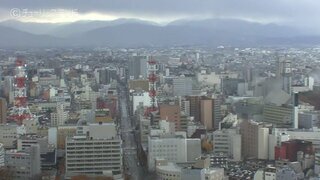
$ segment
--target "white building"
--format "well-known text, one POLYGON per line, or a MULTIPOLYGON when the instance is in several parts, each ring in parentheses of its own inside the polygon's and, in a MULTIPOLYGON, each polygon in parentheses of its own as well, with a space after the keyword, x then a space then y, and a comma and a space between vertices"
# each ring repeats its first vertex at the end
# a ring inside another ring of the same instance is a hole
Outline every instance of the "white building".
POLYGON ((259 169, 255 174, 254 176, 254 180, 276 180, 276 168, 274 167, 268 167, 264 169, 259 169))
POLYGON ((50 114, 51 116, 51 126, 60 126, 65 125, 66 120, 67 122, 68 117, 68 113, 69 112, 65 111, 65 107, 63 106, 65 106, 63 102, 57 102, 56 110, 57 111, 50 114))
POLYGON ((141 92, 133 92, 132 95, 133 111, 134 112, 135 112, 137 108, 141 103, 143 107, 147 106, 151 106, 152 101, 150 97, 148 92, 143 91, 141 92))
POLYGON ((156 171, 157 175, 160 180, 224 180, 225 178, 224 173, 224 169, 222 168, 210 168, 210 160, 205 158, 200 158, 195 161, 195 163, 190 166, 180 166, 176 163, 168 162, 165 160, 158 160, 156 163, 156 171))
POLYGON ((154 171, 156 163, 155 163, 157 159, 162 159, 166 160, 170 162, 188 162, 188 160, 193 161, 197 157, 201 157, 201 143, 200 139, 186 139, 186 132, 174 132, 174 125, 173 128, 170 124, 175 124, 164 121, 160 121, 160 129, 151 130, 150 134, 148 138, 148 165, 149 171, 154 171))
POLYGON ((241 161, 241 136, 237 131, 236 129, 224 129, 222 130, 218 130, 213 132, 213 151, 215 154, 219 154, 222 153, 229 156, 232 160, 237 161, 241 161))
POLYGON ((87 135, 77 135, 71 138, 66 138, 66 176, 69 177, 81 174, 88 175, 97 175, 101 174, 106 171, 111 171, 115 173, 122 173, 122 150, 121 146, 122 142, 120 138, 117 134, 115 124, 111 123, 101 123, 97 124, 89 124, 87 133, 83 132, 81 133, 87 135))
POLYGON ((259 128, 258 131, 258 159, 264 159, 264 160, 268 159, 268 154, 269 156, 268 152, 269 146, 269 128, 259 128))

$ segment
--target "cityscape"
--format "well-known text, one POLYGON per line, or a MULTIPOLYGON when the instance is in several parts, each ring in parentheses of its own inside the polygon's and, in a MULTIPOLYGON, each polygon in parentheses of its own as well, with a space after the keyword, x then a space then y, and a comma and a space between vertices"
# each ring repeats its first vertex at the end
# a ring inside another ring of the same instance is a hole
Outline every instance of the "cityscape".
POLYGON ((36 0, 22 3, 4 0, 0 10, 0 180, 202 180, 320 180, 320 37, 317 21, 302 23, 301 18, 317 14, 320 3, 310 1, 304 5, 295 0, 288 4, 284 0, 270 2, 282 10, 272 10, 270 4, 249 1, 251 8, 230 0, 222 3, 205 0, 202 4, 197 2, 177 0, 159 2, 142 0, 138 2, 93 0, 92 5, 83 0, 50 2, 46 0, 41 3, 36 0), (225 8, 223 12, 218 7, 225 8))

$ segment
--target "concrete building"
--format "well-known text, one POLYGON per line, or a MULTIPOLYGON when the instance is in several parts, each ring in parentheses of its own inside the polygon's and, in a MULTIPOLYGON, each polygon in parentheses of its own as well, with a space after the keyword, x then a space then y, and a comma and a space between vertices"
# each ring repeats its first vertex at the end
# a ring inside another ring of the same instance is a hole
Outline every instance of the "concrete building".
POLYGON ((204 125, 207 130, 219 129, 219 123, 222 119, 221 120, 221 115, 220 100, 217 98, 213 99, 211 98, 208 98, 200 100, 200 112, 201 110, 200 116, 202 124, 204 125))
POLYGON ((295 172, 292 168, 288 167, 282 167, 284 168, 277 169, 276 174, 276 179, 279 180, 277 179, 282 180, 296 180, 300 179, 297 173, 295 173, 295 172))
POLYGON ((187 165, 169 162, 165 160, 161 159, 162 160, 157 160, 156 164, 156 171, 157 175, 160 180, 224 180, 225 178, 224 173, 224 169, 222 168, 211 168, 210 166, 210 162, 209 158, 201 157, 196 160, 193 164, 187 165))
POLYGON ((186 117, 181 117, 181 110, 179 105, 171 104, 161 104, 159 107, 160 119, 162 120, 166 120, 170 122, 174 122, 176 131, 186 131, 187 129, 187 121, 186 117))
POLYGON ((77 127, 75 126, 60 126, 58 127, 57 128, 57 148, 60 150, 65 150, 66 140, 66 138, 73 137, 75 134, 76 136, 76 131, 77 127))
POLYGON ((274 167, 267 167, 263 169, 260 169, 256 172, 254 176, 254 180, 276 180, 276 168, 274 167))
POLYGON ((267 159, 268 157, 268 142, 269 144, 268 135, 268 128, 271 127, 271 124, 260 123, 250 120, 245 120, 241 123, 240 128, 240 130, 242 146, 242 157, 244 158, 248 158, 267 159))
POLYGON ((27 148, 23 151, 14 150, 10 150, 6 151, 5 158, 5 165, 9 167, 13 174, 13 178, 19 180, 32 179, 36 179, 40 177, 41 172, 40 151, 40 146, 36 144, 34 144, 27 148))
POLYGON ((179 104, 181 108, 181 111, 187 116, 191 116, 190 113, 190 101, 189 101, 185 99, 181 99, 181 96, 180 99, 179 104))
POLYGON ((200 107, 202 96, 187 96, 186 98, 190 103, 190 116, 194 117, 194 119, 196 122, 200 122, 201 120, 201 114, 200 107))
POLYGON ((16 147, 16 143, 18 132, 18 126, 15 124, 0 124, 0 143, 2 143, 4 148, 11 148, 11 149, 16 147))
POLYGON ((319 112, 315 111, 306 111, 302 112, 299 112, 298 117, 298 123, 299 121, 298 127, 301 129, 312 129, 314 127, 319 127, 320 124, 319 119, 319 112))
POLYGON ((0 143, 0 168, 4 166, 5 166, 5 150, 3 146, 4 145, 0 143))
POLYGON ((39 136, 35 135, 21 135, 23 136, 19 136, 19 138, 17 140, 17 149, 18 151, 22 151, 26 150, 26 149, 31 147, 31 145, 36 144, 38 144, 40 148, 40 154, 45 154, 49 151, 50 145, 48 143, 48 137, 39 136))
POLYGON ((173 78, 173 92, 174 96, 185 96, 192 95, 192 79, 188 77, 182 76, 178 77, 173 78))
POLYGON ((13 86, 14 82, 14 77, 12 76, 5 76, 4 79, 4 84, 3 89, 4 95, 6 99, 8 104, 13 104, 14 98, 14 90, 13 86))
POLYGON ((120 138, 117 134, 115 124, 111 123, 101 123, 97 124, 89 124, 89 126, 83 129, 82 133, 71 138, 66 138, 66 176, 69 177, 77 175, 101 175, 105 171, 111 171, 117 174, 122 173, 122 150, 121 146, 122 142, 120 138))
POLYGON ((274 129, 273 128, 272 134, 269 134, 269 147, 268 152, 269 156, 268 159, 271 160, 275 160, 275 147, 277 146, 281 146, 281 143, 289 140, 289 135, 287 133, 283 132, 279 132, 274 129))
POLYGON ((150 120, 145 118, 141 115, 140 116, 140 121, 139 126, 140 126, 139 130, 140 136, 140 143, 143 144, 147 144, 148 142, 148 140, 149 132, 151 128, 151 124, 150 120))
POLYGON ((6 123, 7 119, 7 103, 5 98, 0 98, 0 123, 6 123))
POLYGON ((241 161, 241 136, 237 131, 236 129, 222 129, 224 130, 219 130, 215 131, 212 133, 213 137, 213 152, 216 154, 224 154, 228 156, 230 158, 235 161, 241 161))
POLYGON ((130 80, 128 81, 129 89, 132 90, 138 90, 149 91, 149 81, 146 79, 138 79, 136 80, 130 80))
POLYGON ((160 129, 152 129, 148 138, 148 167, 149 171, 154 171, 155 169, 157 159, 162 159, 166 160, 170 162, 188 162, 188 160, 194 160, 194 158, 201 156, 201 143, 200 139, 190 139, 186 138, 186 132, 175 132, 174 128, 174 124, 172 122, 160 121, 160 129))
POLYGON ((147 68, 148 56, 132 56, 129 61, 129 79, 139 79, 140 77, 147 78, 147 68))
POLYGON ((293 126, 293 107, 287 106, 279 106, 268 104, 264 106, 263 111, 264 122, 268 123, 272 123, 273 125, 277 127, 290 128, 293 126))
POLYGON ((135 112, 136 111, 138 106, 141 105, 144 107, 146 106, 147 107, 151 106, 152 102, 152 99, 150 97, 148 92, 144 91, 136 91, 138 92, 133 92, 132 95, 132 100, 133 112, 135 112))
POLYGON ((315 160, 314 169, 314 173, 319 176, 320 174, 320 152, 316 152, 315 155, 315 160))
POLYGON ((65 107, 63 106, 65 106, 63 102, 59 102, 57 103, 56 112, 54 112, 50 114, 51 120, 51 126, 60 126, 65 125, 66 120, 67 122, 68 117, 68 113, 69 112, 65 111, 65 107))

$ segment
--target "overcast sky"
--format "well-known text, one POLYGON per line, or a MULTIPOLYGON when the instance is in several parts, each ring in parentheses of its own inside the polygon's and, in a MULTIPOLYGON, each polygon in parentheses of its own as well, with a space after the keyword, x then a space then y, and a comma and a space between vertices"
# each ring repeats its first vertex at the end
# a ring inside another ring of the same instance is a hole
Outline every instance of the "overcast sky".
POLYGON ((320 29, 320 0, 0 0, 0 20, 15 19, 22 21, 49 22, 70 22, 80 20, 111 20, 119 18, 136 18, 154 21, 160 23, 165 23, 179 19, 195 19, 218 18, 228 18, 241 19, 255 22, 266 23, 275 23, 313 29, 320 29))

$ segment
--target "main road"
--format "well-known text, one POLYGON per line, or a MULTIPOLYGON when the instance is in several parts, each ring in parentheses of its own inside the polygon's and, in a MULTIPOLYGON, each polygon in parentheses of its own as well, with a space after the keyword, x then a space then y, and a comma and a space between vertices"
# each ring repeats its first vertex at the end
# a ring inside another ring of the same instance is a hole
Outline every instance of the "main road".
POLYGON ((137 144, 134 135, 134 129, 132 126, 131 119, 128 114, 127 95, 128 91, 127 93, 125 86, 124 86, 119 83, 120 88, 118 89, 120 90, 119 95, 119 100, 121 112, 120 129, 123 142, 124 164, 124 169, 127 174, 130 175, 130 179, 135 180, 140 180, 144 179, 144 171, 142 165, 141 167, 137 158, 137 149, 136 151, 137 144))

